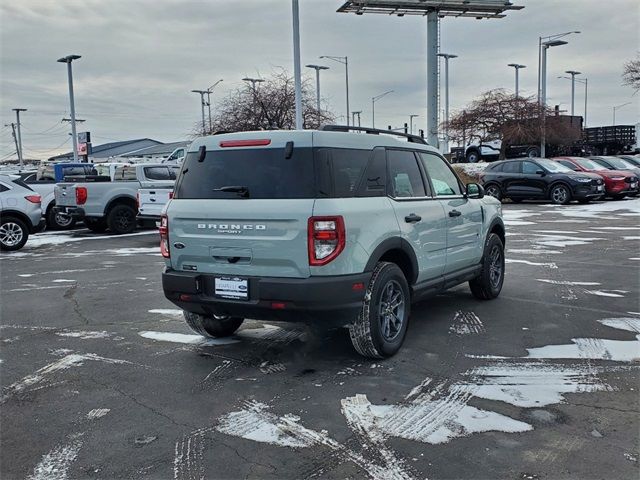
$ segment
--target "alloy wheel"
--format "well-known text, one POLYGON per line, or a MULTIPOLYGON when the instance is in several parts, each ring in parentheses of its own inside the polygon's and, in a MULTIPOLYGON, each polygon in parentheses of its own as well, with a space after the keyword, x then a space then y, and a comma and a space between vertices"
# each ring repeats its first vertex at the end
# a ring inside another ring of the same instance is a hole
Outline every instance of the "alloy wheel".
POLYGON ((394 280, 389 280, 382 290, 381 298, 379 308, 379 317, 382 336, 388 341, 393 341, 400 333, 403 327, 405 312, 405 295, 399 283, 394 280))
POLYGON ((19 244, 23 238, 23 232, 21 226, 13 222, 8 222, 0 225, 0 242, 4 245, 8 247, 12 247, 19 244))
POLYGON ((497 245, 494 245, 490 253, 489 258, 489 272, 491 287, 496 288, 499 286, 503 273, 502 253, 500 249, 497 245))
POLYGON ((494 186, 489 186, 486 190, 486 194, 495 198, 499 198, 499 190, 494 186))
POLYGON ((559 186, 555 188, 554 189, 552 193, 552 200, 556 203, 565 203, 567 199, 568 193, 565 187, 559 186))

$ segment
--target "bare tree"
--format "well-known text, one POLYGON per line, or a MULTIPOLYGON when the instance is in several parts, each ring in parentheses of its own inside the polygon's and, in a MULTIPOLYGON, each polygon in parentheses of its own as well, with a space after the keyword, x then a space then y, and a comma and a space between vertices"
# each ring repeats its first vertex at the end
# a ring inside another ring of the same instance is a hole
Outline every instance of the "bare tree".
MULTIPOLYGON (((215 112, 212 116, 212 132, 208 128, 204 132, 200 123, 195 128, 195 135, 209 134, 222 131, 229 132, 258 130, 295 129, 295 88, 294 79, 284 69, 275 72, 263 82, 255 85, 248 84, 231 92, 224 98, 216 103, 215 112)), ((331 112, 324 110, 318 111, 316 107, 315 94, 311 89, 309 80, 305 80, 302 86, 303 128, 312 129, 334 121, 335 117, 331 112)))
POLYGON ((566 121, 569 117, 552 116, 553 110, 541 107, 533 97, 524 97, 512 95, 501 89, 487 91, 463 110, 454 114, 449 121, 449 135, 452 140, 460 142, 466 142, 477 140, 482 143, 492 140, 501 140, 501 147, 500 158, 505 158, 506 151, 511 146, 540 142, 543 116, 546 115, 546 137, 548 143, 561 144, 571 144, 580 139, 581 131, 578 125, 566 121))
POLYGON ((623 80, 623 84, 631 87, 635 90, 636 94, 640 89, 640 52, 635 59, 629 60, 624 66, 624 68, 622 76, 623 80))

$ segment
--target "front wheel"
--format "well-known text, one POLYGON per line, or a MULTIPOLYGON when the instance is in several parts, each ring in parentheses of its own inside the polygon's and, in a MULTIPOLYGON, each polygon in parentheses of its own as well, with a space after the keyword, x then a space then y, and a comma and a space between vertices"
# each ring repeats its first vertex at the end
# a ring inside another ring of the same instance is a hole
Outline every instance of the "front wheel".
POLYGON ((504 247, 502 241, 498 235, 491 233, 488 238, 485 247, 482 262, 482 267, 480 275, 469 282, 470 290, 475 297, 481 300, 488 300, 496 298, 500 293, 503 285, 505 268, 504 247))
POLYGON ((410 310, 410 295, 407 281, 401 269, 395 263, 381 262, 376 265, 367 289, 361 310, 354 322, 349 327, 350 337, 355 350, 362 355, 369 358, 383 358, 392 356, 399 350, 405 338, 409 320, 410 310))
POLYGON ((467 153, 466 158, 467 163, 477 163, 479 162, 481 158, 480 153, 476 150, 472 150, 467 153))
POLYGON ((6 251, 13 251, 21 249, 27 242, 29 232, 25 223, 21 220, 14 217, 7 216, 1 218, 0 225, 0 249, 6 251))
POLYGON ((560 184, 553 187, 550 192, 550 199, 554 204, 563 205, 568 204, 571 199, 571 194, 567 186, 563 185, 564 184, 560 184))
POLYGON ((240 327, 244 320, 243 318, 226 316, 206 316, 191 312, 183 311, 184 317, 190 328, 195 332, 205 337, 215 338, 220 337, 226 337, 231 335, 240 327))

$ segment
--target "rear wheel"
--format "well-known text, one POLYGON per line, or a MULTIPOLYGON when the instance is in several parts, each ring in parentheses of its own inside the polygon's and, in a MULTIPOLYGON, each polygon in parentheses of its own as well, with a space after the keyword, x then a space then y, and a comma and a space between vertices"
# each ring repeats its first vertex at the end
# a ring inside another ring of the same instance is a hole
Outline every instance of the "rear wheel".
POLYGON ((51 229, 60 230, 64 230, 72 228, 75 226, 75 220, 73 217, 56 212, 51 207, 47 216, 47 226, 51 229))
POLYGON ((410 294, 406 279, 401 269, 395 263, 381 262, 376 265, 369 283, 361 311, 356 319, 349 327, 350 337, 355 350, 363 356, 371 358, 383 358, 392 356, 399 350, 404 340, 408 326, 410 310, 410 294))
POLYGON ((29 232, 25 223, 21 220, 17 218, 4 215, 0 221, 0 249, 6 251, 13 251, 21 249, 27 241, 29 232))
POLYGON ((244 318, 224 316, 214 316, 210 317, 195 313, 184 311, 184 318, 191 329, 195 332, 206 337, 225 337, 231 335, 242 325, 244 318))
POLYGON ((95 233, 103 233, 106 231, 107 227, 106 221, 102 218, 97 219, 85 218, 84 221, 86 227, 91 231, 95 233))
POLYGON ((470 290, 475 297, 481 300, 488 300, 496 298, 500 293, 503 285, 505 265, 504 254, 504 246, 498 235, 491 233, 488 238, 485 246, 482 263, 482 269, 480 275, 469 282, 470 290))
POLYGON ((133 232, 136 226, 136 211, 131 206, 124 204, 120 204, 112 207, 107 216, 107 225, 112 232, 116 234, 124 234, 133 232))
POLYGON ((500 188, 495 184, 490 184, 485 187, 485 191, 486 195, 488 195, 500 200, 502 199, 502 194, 500 188))
POLYGON ((476 150, 472 150, 466 153, 466 161, 469 163, 475 163, 479 162, 481 158, 480 153, 476 150))
POLYGON ((549 195, 551 201, 555 204, 565 205, 569 203, 571 199, 571 194, 568 187, 562 184, 554 185, 551 190, 549 195))
POLYGON ((529 148, 526 153, 527 157, 531 158, 535 158, 540 157, 540 150, 536 147, 531 147, 533 148, 529 148))

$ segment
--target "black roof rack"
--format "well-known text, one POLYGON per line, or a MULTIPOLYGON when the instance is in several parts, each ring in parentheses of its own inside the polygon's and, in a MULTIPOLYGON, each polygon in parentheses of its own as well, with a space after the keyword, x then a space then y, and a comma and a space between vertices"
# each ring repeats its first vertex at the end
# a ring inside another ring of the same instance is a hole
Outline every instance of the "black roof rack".
POLYGON ((396 131, 379 129, 366 127, 361 127, 341 125, 324 125, 319 128, 319 130, 324 131, 343 132, 358 131, 375 135, 384 134, 405 137, 411 143, 416 143, 428 145, 425 139, 417 135, 402 133, 396 131))

